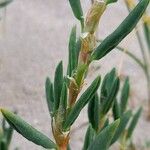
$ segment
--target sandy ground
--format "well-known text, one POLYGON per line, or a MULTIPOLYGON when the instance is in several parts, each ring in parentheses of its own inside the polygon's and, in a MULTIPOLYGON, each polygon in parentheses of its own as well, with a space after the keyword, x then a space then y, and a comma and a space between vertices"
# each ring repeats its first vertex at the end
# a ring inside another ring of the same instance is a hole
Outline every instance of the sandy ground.
MULTIPOLYGON (((35 127, 49 136, 52 137, 50 126, 50 119, 46 105, 44 83, 47 76, 53 77, 54 69, 59 61, 62 59, 65 65, 67 62, 67 58, 68 38, 72 26, 77 23, 73 16, 68 2, 63 0, 20 0, 16 0, 6 9, 6 19, 1 21, 0 57, 0 107, 4 107, 12 110, 17 109, 19 113, 23 118, 35 127)), ((98 74, 102 74, 103 75, 115 66, 119 68, 122 58, 124 61, 121 71, 122 75, 130 75, 132 86, 131 103, 133 107, 138 107, 141 103, 143 106, 146 102, 146 85, 143 73, 139 67, 130 59, 118 51, 115 50, 100 61, 93 64, 87 82, 98 74), (94 68, 101 65, 100 69, 96 71, 94 68)), ((102 18, 99 31, 99 37, 103 38, 114 30, 119 23, 126 17, 127 11, 122 1, 121 0, 116 4, 110 6, 102 18)), ((135 132, 134 140, 138 145, 142 145, 146 140, 150 140, 150 136, 148 131, 150 131, 150 124, 146 122, 143 115, 135 132)), ((15 132, 13 141, 10 150, 14 150, 14 147, 18 147, 22 150, 41 150, 42 148, 31 143, 15 132)), ((73 150, 81 149, 83 141, 84 133, 87 127, 85 127, 72 134, 71 145, 73 150)), ((140 57, 139 49, 133 32, 120 44, 123 46, 130 49, 140 57)), ((76 122, 74 129, 87 121, 86 108, 76 122)), ((88 0, 83 0, 85 10, 89 4, 88 0)))

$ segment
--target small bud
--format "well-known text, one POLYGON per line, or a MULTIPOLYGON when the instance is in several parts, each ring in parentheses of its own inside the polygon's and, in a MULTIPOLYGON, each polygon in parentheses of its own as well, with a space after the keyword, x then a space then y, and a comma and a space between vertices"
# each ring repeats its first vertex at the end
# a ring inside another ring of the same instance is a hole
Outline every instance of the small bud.
POLYGON ((84 31, 86 32, 90 32, 92 34, 95 32, 99 23, 100 18, 105 10, 106 8, 106 2, 103 1, 105 0, 96 0, 92 5, 88 13, 87 14, 86 20, 85 23, 85 27, 84 31))

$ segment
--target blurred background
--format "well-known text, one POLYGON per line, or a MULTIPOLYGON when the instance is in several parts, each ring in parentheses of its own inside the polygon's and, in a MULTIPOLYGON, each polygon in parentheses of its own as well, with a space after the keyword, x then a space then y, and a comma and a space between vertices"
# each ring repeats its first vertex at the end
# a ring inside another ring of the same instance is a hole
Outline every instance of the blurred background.
MULTIPOLYGON (((50 125, 50 118, 46 104, 45 91, 45 80, 48 75, 53 79, 54 71, 57 64, 62 59, 64 64, 67 64, 68 48, 68 41, 70 32, 73 25, 78 23, 73 15, 68 1, 60 0, 14 0, 8 7, 0 10, 0 14, 1 18, 0 23, 0 107, 18 111, 18 114, 21 116, 32 125, 47 135, 52 137, 50 125)), ((114 50, 100 61, 93 63, 91 66, 88 78, 86 82, 88 83, 92 79, 98 74, 104 76, 112 67, 116 67, 121 76, 130 76, 131 90, 130 103, 131 107, 136 108, 142 105, 144 107, 144 111, 134 134, 134 140, 139 148, 150 142, 150 122, 148 123, 145 118, 147 102, 146 81, 143 72, 136 63, 126 55, 116 50, 114 50)), ((127 8, 122 0, 119 0, 117 3, 110 5, 104 14, 99 25, 98 36, 100 39, 104 39, 109 34, 117 27, 128 14, 127 8)), ((87 123, 86 108, 78 119, 73 128, 71 143, 73 150, 81 149, 86 128, 87 127, 82 125, 87 123)), ((43 149, 29 142, 20 135, 15 132, 11 146, 11 150, 15 147, 17 147, 21 150, 39 150, 43 149)), ((140 58, 141 56, 138 43, 133 31, 121 44, 122 47, 129 49, 140 58)), ((82 0, 85 14, 90 5, 90 0, 82 0)))

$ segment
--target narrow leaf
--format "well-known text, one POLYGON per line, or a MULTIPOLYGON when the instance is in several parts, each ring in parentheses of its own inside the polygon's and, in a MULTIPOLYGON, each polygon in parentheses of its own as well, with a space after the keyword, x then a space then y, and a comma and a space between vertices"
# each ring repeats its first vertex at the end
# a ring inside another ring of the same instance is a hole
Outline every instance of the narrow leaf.
POLYGON ((110 72, 106 82, 106 87, 108 95, 109 94, 113 85, 114 80, 115 82, 116 76, 116 70, 114 67, 110 72))
POLYGON ((114 100, 113 111, 113 116, 114 120, 118 120, 116 119, 120 118, 120 109, 117 99, 114 100))
POLYGON ((70 112, 67 117, 65 123, 64 121, 63 129, 66 130, 70 127, 77 118, 79 115, 81 111, 84 107, 92 98, 96 92, 100 84, 100 77, 98 76, 87 89, 81 96, 70 112))
POLYGON ((139 108, 133 117, 128 129, 128 130, 127 138, 130 138, 131 137, 136 126, 140 117, 142 110, 142 108, 139 108))
POLYGON ((72 71, 74 70, 77 65, 77 59, 75 58, 77 58, 76 43, 76 27, 75 25, 72 29, 70 36, 69 43, 69 55, 68 66, 67 73, 70 77, 72 75, 72 71))
POLYGON ((99 109, 99 104, 100 106, 99 101, 99 99, 98 94, 95 94, 95 95, 91 100, 89 103, 88 108, 88 115, 89 121, 91 124, 94 130, 97 131, 99 126, 99 117, 100 119, 99 112, 100 114, 99 109))
POLYGON ((13 132, 13 128, 11 127, 10 126, 7 130, 7 132, 5 134, 8 147, 9 146, 12 139, 13 132))
POLYGON ((119 84, 120 82, 118 77, 114 82, 113 87, 112 85, 111 91, 105 101, 103 102, 101 110, 102 114, 106 114, 109 110, 111 107, 115 99, 119 89, 119 84))
POLYGON ((79 20, 81 20, 79 21, 83 20, 83 13, 80 0, 69 0, 71 7, 75 17, 79 20))
POLYGON ((67 87, 65 82, 64 81, 63 87, 61 92, 60 105, 63 109, 64 110, 66 110, 67 106, 67 87))
POLYGON ((113 49, 128 35, 134 28, 142 16, 147 7, 149 3, 149 0, 141 0, 138 5, 134 8, 126 18, 119 26, 116 30, 102 41, 102 42, 96 49, 93 53, 92 56, 91 61, 94 60, 98 60, 105 56, 107 54, 113 49))
POLYGON ((101 99, 100 97, 101 102, 106 99, 109 94, 111 91, 111 89, 113 85, 114 81, 116 78, 116 71, 114 67, 110 72, 106 74, 103 80, 103 82, 101 88, 101 94, 100 92, 101 97, 101 99))
POLYGON ((89 150, 107 150, 109 147, 111 141, 114 135, 116 130, 119 125, 120 120, 117 120, 105 128, 99 133, 95 139, 91 144, 88 149, 89 150))
POLYGON ((62 60, 58 65, 55 72, 54 87, 54 113, 59 107, 60 99, 62 87, 63 85, 63 69, 62 60))
POLYGON ((84 146, 83 146, 82 150, 87 150, 89 146, 93 141, 95 136, 95 132, 90 124, 89 126, 86 133, 84 142, 84 146))
POLYGON ((121 94, 120 105, 122 115, 125 111, 127 107, 129 96, 130 87, 129 82, 129 78, 125 78, 127 79, 125 80, 121 94))
POLYGON ((45 88, 46 96, 47 103, 50 114, 52 114, 53 110, 54 100, 53 87, 53 86, 49 78, 47 77, 45 84, 45 88))
POLYGON ((3 109, 1 109, 1 111, 4 117, 10 125, 12 127, 19 133, 23 136, 30 141, 31 141, 36 144, 44 147, 45 148, 49 149, 53 148, 56 149, 56 146, 54 142, 52 141, 46 136, 42 133, 37 130, 23 120, 18 116, 16 115, 15 114, 3 109))
POLYGON ((115 133, 111 142, 111 145, 115 143, 118 139, 125 129, 129 121, 132 114, 131 111, 127 111, 120 119, 120 123, 115 133))

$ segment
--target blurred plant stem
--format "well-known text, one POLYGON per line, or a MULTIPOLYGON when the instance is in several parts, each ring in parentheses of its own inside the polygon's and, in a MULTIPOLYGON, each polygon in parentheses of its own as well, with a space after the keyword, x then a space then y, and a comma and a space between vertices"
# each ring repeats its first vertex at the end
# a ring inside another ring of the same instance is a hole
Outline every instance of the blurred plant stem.
MULTIPOLYGON (((135 32, 140 48, 142 56, 143 64, 142 66, 140 65, 142 68, 144 72, 146 79, 147 84, 147 88, 148 104, 148 110, 147 119, 150 120, 150 69, 149 71, 150 64, 149 59, 150 55, 148 57, 147 55, 147 54, 144 44, 139 31, 137 25, 135 28, 135 32)), ((134 0, 133 1, 125 0, 125 3, 127 8, 129 12, 130 13, 135 6, 136 5, 134 0)), ((149 46, 147 42, 147 47, 149 50, 149 46)), ((142 21, 142 25, 144 26, 144 24, 142 21)), ((150 33, 146 33, 149 34, 150 34, 150 33)), ((150 53, 148 53, 149 55, 150 53)), ((146 38, 146 35, 145 36, 146 38)))

